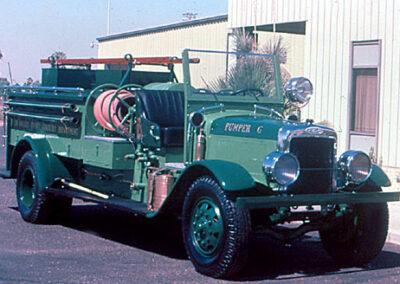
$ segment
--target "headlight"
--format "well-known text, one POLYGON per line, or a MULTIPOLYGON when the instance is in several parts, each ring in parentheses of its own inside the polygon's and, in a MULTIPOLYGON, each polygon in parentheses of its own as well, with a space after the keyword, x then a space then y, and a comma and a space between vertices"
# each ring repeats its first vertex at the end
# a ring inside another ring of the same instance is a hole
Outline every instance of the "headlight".
POLYGON ((300 167, 297 158, 293 155, 289 153, 284 153, 277 151, 266 156, 263 163, 263 169, 269 182, 275 182, 282 186, 286 187, 290 185, 296 181, 299 175, 299 171, 300 167))
POLYGON ((204 123, 205 119, 204 120, 204 115, 200 112, 194 112, 190 114, 189 119, 189 120, 193 127, 197 128, 201 127, 204 123))
POLYGON ((290 104, 296 107, 303 107, 308 104, 312 96, 313 92, 313 86, 310 80, 306 78, 302 77, 294 77, 296 78, 292 78, 286 83, 285 88, 285 94, 288 99, 290 104))
POLYGON ((341 169, 347 177, 347 181, 352 183, 359 184, 366 181, 369 177, 371 173, 372 166, 370 158, 363 152, 350 150, 342 154, 339 159, 339 165, 341 169))

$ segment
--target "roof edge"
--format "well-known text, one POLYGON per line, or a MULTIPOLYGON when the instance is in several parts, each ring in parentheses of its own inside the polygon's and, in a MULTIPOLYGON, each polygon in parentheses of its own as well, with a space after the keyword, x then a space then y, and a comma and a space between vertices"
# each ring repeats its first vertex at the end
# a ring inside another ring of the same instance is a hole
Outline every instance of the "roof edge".
POLYGON ((191 21, 180 22, 176 23, 158 26, 144 29, 127 32, 120 33, 107 36, 98 37, 97 40, 98 42, 102 42, 120 39, 131 37, 148 34, 153 33, 161 32, 175 29, 206 24, 218 22, 227 21, 229 16, 226 14, 222 15, 193 20, 191 21))

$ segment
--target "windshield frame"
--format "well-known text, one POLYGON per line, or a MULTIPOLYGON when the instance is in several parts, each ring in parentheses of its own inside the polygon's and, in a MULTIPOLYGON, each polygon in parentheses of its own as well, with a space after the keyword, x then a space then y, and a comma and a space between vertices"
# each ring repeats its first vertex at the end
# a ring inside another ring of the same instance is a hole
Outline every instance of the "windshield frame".
MULTIPOLYGON (((219 54, 228 56, 230 55, 243 56, 266 57, 271 58, 273 66, 274 71, 274 75, 275 95, 272 97, 268 97, 262 102, 265 103, 277 104, 284 103, 284 98, 282 80, 280 69, 280 65, 279 56, 272 54, 251 53, 235 52, 223 51, 211 50, 189 49, 185 49, 182 54, 183 72, 183 82, 185 87, 184 89, 186 98, 191 97, 195 95, 200 95, 193 92, 196 88, 192 86, 191 82, 190 57, 190 53, 198 53, 219 54)), ((228 100, 229 96, 219 96, 222 97, 226 97, 222 100, 228 100)), ((216 93, 212 93, 213 96, 217 95, 216 93)), ((208 95, 206 94, 201 94, 201 96, 208 95)), ((201 65, 201 58, 199 63, 201 65)), ((233 101, 234 100, 234 96, 232 96, 233 101)))
MULTIPOLYGON (((237 108, 231 108, 231 110, 247 110, 249 114, 254 113, 257 106, 274 108, 283 114, 285 101, 283 91, 282 80, 280 70, 280 66, 279 57, 274 54, 266 54, 244 53, 220 51, 189 49, 185 49, 182 54, 183 70, 184 98, 184 105, 186 117, 184 121, 184 162, 189 163, 193 162, 189 158, 188 154, 192 148, 192 147, 187 144, 191 142, 188 138, 189 112, 198 111, 197 106, 205 108, 210 107, 218 108, 220 106, 231 104, 239 107, 237 108), (210 53, 226 55, 262 56, 272 58, 272 62, 274 71, 274 79, 275 95, 271 97, 265 96, 260 97, 252 96, 236 96, 209 94, 194 93, 195 88, 191 84, 191 75, 190 71, 191 60, 190 53, 210 53)), ((224 107, 220 111, 225 111, 228 109, 224 107)))

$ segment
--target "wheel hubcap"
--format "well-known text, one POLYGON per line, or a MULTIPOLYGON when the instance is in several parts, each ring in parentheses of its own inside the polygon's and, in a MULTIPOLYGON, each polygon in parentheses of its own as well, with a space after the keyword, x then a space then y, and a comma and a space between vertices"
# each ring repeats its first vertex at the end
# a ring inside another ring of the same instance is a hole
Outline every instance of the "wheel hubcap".
POLYGON ((27 168, 24 172, 22 176, 20 195, 20 199, 23 204, 27 207, 31 207, 35 198, 34 185, 34 177, 33 173, 31 169, 27 168))
POLYGON ((222 218, 219 207, 211 200, 207 198, 202 198, 196 205, 193 210, 191 221, 191 231, 193 243, 196 250, 201 254, 205 256, 209 256, 213 254, 217 249, 221 242, 223 233, 223 225, 222 218))

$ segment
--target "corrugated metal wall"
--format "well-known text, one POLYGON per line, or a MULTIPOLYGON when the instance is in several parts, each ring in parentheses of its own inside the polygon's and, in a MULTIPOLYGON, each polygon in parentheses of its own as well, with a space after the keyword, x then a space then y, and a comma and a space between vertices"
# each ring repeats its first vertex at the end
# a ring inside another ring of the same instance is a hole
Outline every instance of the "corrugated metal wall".
MULTIPOLYGON (((255 26, 254 25, 289 22, 306 21, 310 4, 308 0, 229 0, 229 26, 232 27, 255 26)), ((323 0, 319 2, 328 2, 328 0, 323 0)))
POLYGON ((268 44, 272 40, 277 37, 282 37, 284 47, 287 49, 287 61, 285 65, 291 76, 294 77, 303 76, 304 72, 304 56, 305 36, 297 34, 278 33, 258 31, 258 43, 262 49, 262 45, 268 44))
POLYGON ((229 0, 229 28, 277 23, 306 21, 306 27, 304 61, 304 75, 312 80, 315 86, 316 96, 304 111, 304 115, 319 121, 327 120, 333 124, 339 135, 339 150, 343 151, 346 147, 348 131, 348 113, 350 88, 351 46, 351 41, 374 40, 378 39, 382 41, 380 93, 380 105, 378 147, 378 159, 382 161, 384 166, 400 167, 400 74, 400 1, 395 0, 251 0, 229 0))
MULTIPOLYGON (((182 52, 185 48, 196 49, 219 50, 226 50, 227 40, 227 21, 223 21, 186 27, 136 36, 113 40, 105 41, 99 43, 98 58, 117 57, 123 57, 126 53, 130 53, 134 56, 174 56, 181 57, 182 52)), ((182 80, 181 66, 176 66, 176 72, 178 79, 182 80)), ((206 64, 203 59, 203 66, 207 65, 210 71, 212 66, 217 66, 217 64, 206 64)), ((224 69, 225 59, 221 57, 222 63, 220 64, 224 69)))

